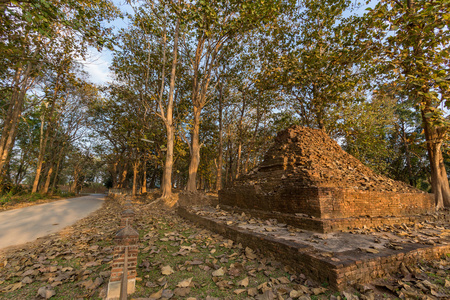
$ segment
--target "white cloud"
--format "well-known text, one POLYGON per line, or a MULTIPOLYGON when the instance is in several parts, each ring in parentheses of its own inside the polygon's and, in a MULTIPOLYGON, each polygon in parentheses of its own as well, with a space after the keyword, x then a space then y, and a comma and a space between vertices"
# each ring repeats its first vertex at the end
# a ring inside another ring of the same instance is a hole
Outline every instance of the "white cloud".
POLYGON ((111 73, 109 69, 111 62, 111 56, 108 50, 104 50, 101 52, 99 52, 93 48, 89 50, 85 60, 80 61, 84 66, 85 71, 90 75, 90 79, 93 83, 100 84, 106 84, 107 82, 112 80, 111 73))

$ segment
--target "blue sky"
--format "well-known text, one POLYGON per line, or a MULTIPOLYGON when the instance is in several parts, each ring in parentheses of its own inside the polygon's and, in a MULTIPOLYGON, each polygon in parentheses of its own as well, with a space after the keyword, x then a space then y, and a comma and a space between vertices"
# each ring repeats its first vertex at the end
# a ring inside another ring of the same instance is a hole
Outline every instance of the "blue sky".
MULTIPOLYGON (((87 71, 90 75, 92 82, 98 84, 104 84, 111 80, 109 68, 112 58, 112 52, 105 48, 102 52, 98 52, 95 48, 89 48, 88 55, 85 60, 82 61, 85 67, 85 71, 87 71)), ((114 32, 118 32, 122 28, 128 27, 128 23, 126 18, 122 19, 118 18, 113 22, 108 25, 115 27, 114 28, 114 32)), ((122 12, 127 13, 132 13, 132 8, 127 4, 126 0, 113 0, 114 4, 121 9, 122 12)))

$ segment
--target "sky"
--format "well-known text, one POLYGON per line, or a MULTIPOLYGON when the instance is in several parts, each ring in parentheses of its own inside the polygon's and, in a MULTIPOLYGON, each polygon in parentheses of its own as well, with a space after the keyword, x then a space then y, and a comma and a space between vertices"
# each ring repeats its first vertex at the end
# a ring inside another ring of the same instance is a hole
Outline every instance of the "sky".
MULTIPOLYGON (((89 48, 87 57, 83 60, 81 62, 84 66, 85 71, 89 74, 92 82, 96 84, 106 84, 107 82, 112 80, 111 73, 109 69, 112 59, 112 52, 105 48, 100 52, 93 48, 89 48)), ((114 26, 114 33, 118 33, 120 29, 128 27, 128 23, 126 18, 122 19, 118 17, 115 21, 110 23, 109 26, 114 26)), ((114 4, 121 9, 122 13, 132 13, 132 9, 126 2, 126 0, 113 0, 114 4)))

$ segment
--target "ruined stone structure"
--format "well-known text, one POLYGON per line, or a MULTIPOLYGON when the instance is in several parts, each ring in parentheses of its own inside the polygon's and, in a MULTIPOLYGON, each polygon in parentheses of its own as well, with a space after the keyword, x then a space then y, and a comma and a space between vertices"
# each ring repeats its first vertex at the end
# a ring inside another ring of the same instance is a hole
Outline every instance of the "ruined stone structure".
POLYGON ((434 211, 434 198, 432 194, 425 193, 404 183, 393 180, 375 173, 355 158, 341 149, 339 145, 322 131, 298 126, 292 126, 278 134, 273 145, 266 154, 261 165, 248 174, 240 177, 232 186, 219 191, 219 203, 223 208, 241 211, 265 218, 275 218, 281 221, 301 228, 322 232, 345 230, 360 226, 374 226, 385 224, 406 223, 415 221, 419 214, 428 213, 434 211))

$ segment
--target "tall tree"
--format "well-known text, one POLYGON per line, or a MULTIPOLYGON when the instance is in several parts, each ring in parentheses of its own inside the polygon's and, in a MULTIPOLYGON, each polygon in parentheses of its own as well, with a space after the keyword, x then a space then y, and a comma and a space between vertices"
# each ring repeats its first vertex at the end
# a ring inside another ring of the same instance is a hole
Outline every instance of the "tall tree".
POLYGON ((191 192, 196 191, 196 183, 197 173, 200 161, 200 151, 201 145, 199 135, 202 110, 209 100, 209 87, 214 73, 219 71, 216 64, 221 55, 221 51, 225 45, 235 39, 239 39, 248 32, 273 21, 276 17, 285 7, 286 3, 278 0, 270 1, 198 1, 191 5, 188 14, 188 19, 192 20, 192 33, 185 45, 189 46, 186 52, 191 53, 192 91, 191 98, 192 104, 192 118, 191 135, 189 143, 190 151, 189 177, 186 189, 191 192))
POLYGON ((8 161, 17 133, 17 128, 27 92, 34 86, 45 67, 51 64, 54 53, 58 53, 62 47, 74 56, 84 55, 89 44, 101 48, 107 41, 107 34, 110 30, 103 26, 102 22, 118 15, 118 10, 110 1, 104 0, 89 2, 83 0, 71 1, 58 1, 44 0, 39 2, 33 1, 9 1, 0 3, 0 25, 2 29, 0 36, 0 58, 2 66, 1 79, 2 89, 7 90, 7 100, 3 108, 4 112, 3 126, 0 141, 0 185, 4 179, 8 161))
POLYGON ((303 126, 322 129, 332 136, 337 134, 338 129, 337 125, 341 117, 340 109, 345 106, 357 101, 359 97, 357 91, 362 88, 363 73, 360 66, 364 62, 352 52, 356 39, 351 31, 353 16, 345 18, 343 13, 351 11, 352 2, 347 0, 331 1, 324 1, 302 0, 296 8, 290 12, 290 17, 279 20, 277 27, 272 30, 268 38, 261 40, 268 50, 262 54, 267 62, 263 67, 265 71, 261 79, 265 84, 279 90, 299 118, 303 126))
POLYGON ((421 114, 431 172, 432 189, 435 196, 437 209, 450 206, 450 190, 442 152, 442 144, 446 137, 449 123, 444 116, 444 112, 440 107, 442 103, 449 107, 450 83, 450 50, 448 46, 450 42, 450 33, 448 29, 450 25, 450 2, 443 0, 434 1, 424 0, 410 0, 406 1, 384 0, 379 2, 375 8, 368 13, 366 21, 369 27, 373 28, 376 36, 381 37, 378 62, 384 62, 384 71, 394 75, 393 80, 397 87, 397 93, 404 95, 414 103, 421 114))

